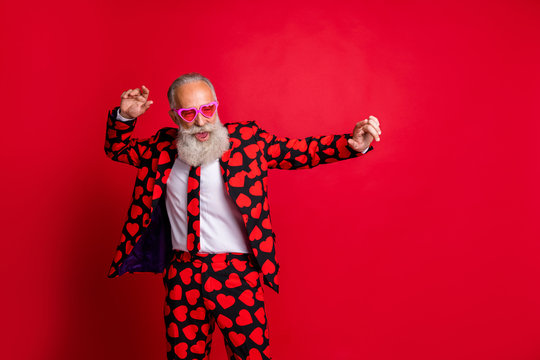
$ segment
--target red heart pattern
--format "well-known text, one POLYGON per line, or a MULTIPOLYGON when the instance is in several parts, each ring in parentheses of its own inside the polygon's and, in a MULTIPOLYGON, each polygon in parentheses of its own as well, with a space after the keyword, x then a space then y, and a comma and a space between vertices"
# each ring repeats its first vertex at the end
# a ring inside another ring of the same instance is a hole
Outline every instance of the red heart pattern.
POLYGON ((208 278, 205 284, 205 289, 207 292, 211 292, 216 290, 220 290, 222 288, 222 284, 217 280, 212 277, 208 277, 208 278))
POLYGON ((214 330, 214 324, 218 325, 224 337, 229 358, 246 358, 247 353, 252 359, 270 359, 268 338, 263 336, 267 331, 267 325, 264 301, 258 294, 263 291, 262 284, 259 280, 258 264, 252 254, 200 254, 192 255, 187 252, 174 251, 172 260, 163 275, 163 281, 166 289, 182 288, 183 296, 171 296, 174 292, 170 291, 165 298, 164 315, 167 331, 167 355, 169 359, 202 359, 203 354, 207 359, 210 349, 211 337, 214 330), (194 279, 197 274, 202 278, 202 285, 194 279), (202 261, 193 261, 193 256, 202 261))
POLYGON ((206 349, 206 342, 203 340, 199 340, 196 344, 191 346, 190 351, 197 354, 204 354, 206 349))
POLYGON ((242 309, 239 313, 235 320, 238 325, 242 326, 246 326, 253 323, 253 320, 250 314, 246 309, 242 309))
POLYGON ((220 304, 222 308, 226 309, 234 305, 235 301, 235 299, 234 297, 230 295, 218 294, 217 296, 217 300, 219 304, 220 304))
POLYGON ((187 357, 187 353, 188 345, 185 343, 179 343, 179 344, 175 346, 174 351, 177 356, 181 359, 185 359, 187 357))

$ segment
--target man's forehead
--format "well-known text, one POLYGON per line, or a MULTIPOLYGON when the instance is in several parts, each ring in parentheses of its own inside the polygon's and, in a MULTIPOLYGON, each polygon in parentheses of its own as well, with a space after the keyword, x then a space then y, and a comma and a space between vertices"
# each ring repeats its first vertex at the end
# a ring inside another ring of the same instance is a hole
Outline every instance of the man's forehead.
POLYGON ((181 85, 175 89, 175 94, 177 102, 183 107, 195 106, 207 103, 213 101, 214 97, 211 89, 209 85, 202 81, 198 81, 181 85))

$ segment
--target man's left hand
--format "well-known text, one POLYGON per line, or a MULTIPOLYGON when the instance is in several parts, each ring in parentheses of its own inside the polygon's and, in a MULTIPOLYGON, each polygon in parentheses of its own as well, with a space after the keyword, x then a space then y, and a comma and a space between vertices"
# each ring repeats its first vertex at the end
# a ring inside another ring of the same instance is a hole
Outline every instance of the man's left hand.
POLYGON ((348 144, 356 151, 361 152, 365 151, 370 145, 373 140, 380 141, 381 130, 380 129, 380 124, 377 118, 373 116, 369 116, 369 118, 358 122, 355 126, 351 135, 353 137, 348 140, 348 144))

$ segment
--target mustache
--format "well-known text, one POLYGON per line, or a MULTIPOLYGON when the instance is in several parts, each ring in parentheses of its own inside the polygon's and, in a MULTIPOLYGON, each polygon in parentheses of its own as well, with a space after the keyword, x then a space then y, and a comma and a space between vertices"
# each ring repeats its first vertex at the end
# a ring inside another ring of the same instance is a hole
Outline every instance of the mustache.
POLYGON ((215 124, 208 123, 202 126, 200 126, 194 125, 186 129, 187 128, 181 128, 181 133, 187 135, 193 135, 202 132, 211 132, 216 129, 216 124, 215 124))

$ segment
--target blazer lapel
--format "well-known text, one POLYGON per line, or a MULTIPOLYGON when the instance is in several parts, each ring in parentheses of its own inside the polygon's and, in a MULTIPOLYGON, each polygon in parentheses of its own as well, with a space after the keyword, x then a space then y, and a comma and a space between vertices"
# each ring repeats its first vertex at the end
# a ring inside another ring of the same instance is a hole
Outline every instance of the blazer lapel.
POLYGON ((230 197, 229 189, 229 185, 228 180, 229 182, 230 171, 228 167, 228 161, 232 150, 230 149, 224 153, 220 159, 220 166, 221 172, 225 186, 226 190, 230 197))
POLYGON ((239 147, 240 143, 241 142, 231 136, 230 129, 229 130, 229 149, 221 156, 220 160, 220 164, 221 172, 227 193, 231 196, 229 186, 229 180, 231 173, 229 162, 233 153, 234 153, 235 149, 239 147))
POLYGON ((158 159, 156 175, 155 182, 153 186, 152 205, 152 210, 155 208, 159 200, 164 193, 166 189, 166 185, 170 172, 178 154, 176 147, 176 139, 171 144, 167 146, 162 150, 158 159))

